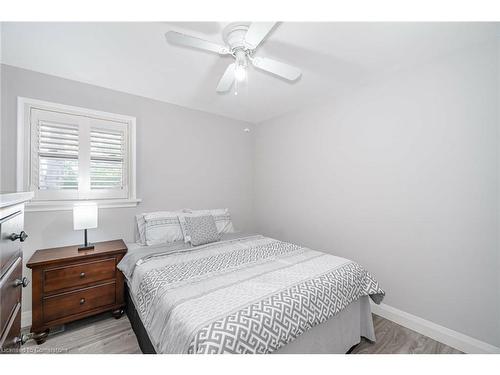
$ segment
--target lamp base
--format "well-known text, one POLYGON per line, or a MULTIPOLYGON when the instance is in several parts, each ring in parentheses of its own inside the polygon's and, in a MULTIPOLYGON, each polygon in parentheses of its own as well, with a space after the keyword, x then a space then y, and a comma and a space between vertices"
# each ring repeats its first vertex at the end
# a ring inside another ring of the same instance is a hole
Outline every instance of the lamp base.
POLYGON ((80 247, 78 247, 78 251, 91 250, 92 250, 96 247, 95 246, 91 244, 86 244, 88 245, 83 245, 80 247))
POLYGON ((87 237, 87 229, 84 229, 84 244, 78 248, 78 251, 88 250, 92 250, 94 249, 94 245, 88 242, 87 237))

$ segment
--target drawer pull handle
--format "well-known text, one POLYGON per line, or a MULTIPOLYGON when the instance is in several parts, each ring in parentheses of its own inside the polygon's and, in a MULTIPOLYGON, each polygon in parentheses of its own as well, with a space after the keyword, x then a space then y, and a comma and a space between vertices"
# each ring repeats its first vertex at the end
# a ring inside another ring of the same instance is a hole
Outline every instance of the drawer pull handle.
POLYGON ((83 305, 85 302, 85 298, 81 298, 80 301, 80 305, 83 305))
POLYGON ((26 277, 21 278, 23 279, 16 279, 14 282, 14 287, 22 286, 23 288, 27 287, 29 283, 29 279, 26 277))
POLYGON ((28 236, 25 231, 21 231, 19 234, 13 233, 9 237, 11 241, 14 241, 18 239, 21 241, 19 242, 24 242, 28 237, 28 236))
POLYGON ((80 274, 80 278, 84 278, 85 276, 85 272, 81 272, 80 274))

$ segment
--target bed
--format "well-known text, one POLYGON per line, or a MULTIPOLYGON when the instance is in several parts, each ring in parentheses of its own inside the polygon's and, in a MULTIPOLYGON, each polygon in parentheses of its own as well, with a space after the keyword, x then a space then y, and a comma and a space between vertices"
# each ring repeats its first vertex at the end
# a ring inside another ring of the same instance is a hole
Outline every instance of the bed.
POLYGON ((233 233, 224 235, 220 241, 200 246, 192 246, 183 242, 150 246, 129 245, 129 251, 118 266, 127 279, 127 312, 143 353, 185 353, 194 354, 223 353, 344 353, 360 342, 361 336, 375 342, 369 298, 376 303, 383 301, 384 293, 376 280, 362 267, 353 261, 260 235, 233 233))

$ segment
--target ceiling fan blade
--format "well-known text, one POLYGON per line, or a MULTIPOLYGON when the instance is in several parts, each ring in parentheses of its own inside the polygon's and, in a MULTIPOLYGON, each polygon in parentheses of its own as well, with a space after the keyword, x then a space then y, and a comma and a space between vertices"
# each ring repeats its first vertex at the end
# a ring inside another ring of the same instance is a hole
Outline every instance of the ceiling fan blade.
POLYGON ((173 31, 168 31, 165 35, 168 42, 174 44, 195 48, 208 51, 217 53, 222 55, 229 54, 229 51, 227 47, 219 44, 195 37, 173 31))
POLYGON ((230 90, 233 83, 235 79, 235 63, 231 63, 226 69, 217 86, 216 91, 220 93, 226 92, 230 90))
POLYGON ((271 30, 278 22, 254 22, 250 24, 250 25, 245 36, 245 45, 250 49, 256 49, 265 38, 271 30))
POLYGON ((301 75, 301 70, 295 67, 288 64, 277 61, 273 59, 262 57, 256 57, 251 59, 252 64, 257 68, 271 73, 291 81, 297 80, 301 75))

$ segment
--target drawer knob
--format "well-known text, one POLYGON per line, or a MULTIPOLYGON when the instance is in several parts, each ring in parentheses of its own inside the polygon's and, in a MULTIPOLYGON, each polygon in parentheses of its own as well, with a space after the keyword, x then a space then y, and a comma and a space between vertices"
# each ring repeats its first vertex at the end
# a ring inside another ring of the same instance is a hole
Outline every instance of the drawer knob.
POLYGON ((80 301, 80 305, 83 305, 85 302, 85 298, 81 298, 80 301))
POLYGON ((23 279, 17 279, 14 281, 14 285, 15 287, 22 286, 23 288, 27 287, 29 283, 29 279, 26 277, 21 278, 23 279))
POLYGON ((11 241, 14 241, 18 239, 21 241, 19 242, 24 242, 28 237, 28 236, 25 231, 21 231, 19 234, 13 233, 9 237, 11 241))
POLYGON ((85 272, 81 272, 80 274, 80 278, 84 278, 85 276, 85 272))
POLYGON ((31 338, 30 335, 22 333, 20 337, 15 337, 13 340, 13 341, 15 345, 19 344, 23 345, 31 338))

